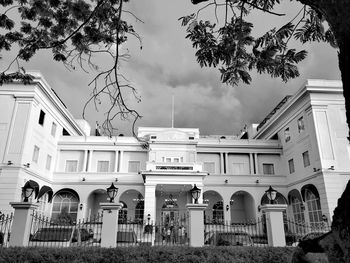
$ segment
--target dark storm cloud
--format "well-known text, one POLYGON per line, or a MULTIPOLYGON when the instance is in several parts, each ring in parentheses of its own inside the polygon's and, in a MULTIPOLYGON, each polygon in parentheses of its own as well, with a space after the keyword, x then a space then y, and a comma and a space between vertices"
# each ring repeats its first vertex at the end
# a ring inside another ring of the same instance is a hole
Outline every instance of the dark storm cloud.
MULTIPOLYGON (((186 32, 177 19, 182 16, 194 12, 198 6, 193 6, 190 0, 154 0, 140 1, 132 0, 126 6, 145 23, 138 22, 132 15, 123 12, 123 17, 134 24, 136 30, 142 38, 142 51, 138 39, 130 38, 126 46, 121 47, 131 55, 131 60, 122 64, 122 68, 130 82, 138 91, 142 98, 142 102, 137 104, 130 96, 126 100, 144 116, 138 126, 164 126, 169 127, 171 123, 171 112, 172 94, 175 98, 175 126, 200 128, 201 134, 237 134, 245 123, 259 123, 277 104, 286 95, 295 93, 308 78, 340 79, 336 51, 325 44, 315 44, 301 46, 309 51, 308 58, 299 65, 300 77, 285 83, 278 79, 273 79, 269 76, 252 73, 253 80, 250 86, 241 83, 236 87, 230 87, 220 83, 220 75, 217 68, 201 68, 196 61, 195 52, 189 40, 185 38, 186 32)), ((76 118, 81 118, 82 109, 92 90, 88 85, 96 72, 92 71, 88 74, 81 71, 68 72, 62 65, 52 61, 52 56, 51 52, 42 53, 29 63, 27 69, 40 70, 51 85, 56 91, 76 118)), ((257 12, 257 17, 250 20, 258 24, 255 31, 263 30, 268 22, 276 27, 275 17, 268 16, 260 17, 261 13, 257 12)), ((101 123, 105 117, 103 111, 96 111, 92 105, 88 110, 88 120, 94 128, 96 119, 101 123)), ((122 122, 120 128, 120 132, 130 134, 131 122, 122 122)), ((12 56, 5 56, 1 63, 1 67, 11 60, 12 56)), ((100 57, 96 57, 96 62, 104 66, 106 61, 100 57)), ((284 2, 284 5, 296 3, 284 2)), ((299 9, 294 7, 291 11, 299 9)), ((290 10, 283 6, 284 10, 290 10)))

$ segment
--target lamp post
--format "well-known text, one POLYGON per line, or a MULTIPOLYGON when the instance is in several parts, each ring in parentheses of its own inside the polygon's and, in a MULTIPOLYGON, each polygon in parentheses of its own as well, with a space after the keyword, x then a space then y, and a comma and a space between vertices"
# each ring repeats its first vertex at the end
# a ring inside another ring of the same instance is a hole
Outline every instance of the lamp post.
POLYGON ((111 186, 106 189, 107 190, 107 194, 110 199, 110 202, 113 203, 118 191, 118 188, 115 187, 113 183, 112 182, 111 186))
POLYGON ((23 188, 22 186, 22 191, 24 198, 23 202, 27 202, 29 201, 29 197, 31 197, 31 195, 32 195, 34 191, 34 187, 30 184, 26 184, 23 188))
POLYGON ((275 204, 276 194, 277 196, 277 191, 271 187, 271 184, 269 188, 269 189, 265 191, 266 194, 270 202, 270 204, 275 204))
POLYGON ((201 190, 195 185, 197 184, 194 184, 194 186, 190 191, 195 204, 198 204, 198 200, 200 195, 201 190))

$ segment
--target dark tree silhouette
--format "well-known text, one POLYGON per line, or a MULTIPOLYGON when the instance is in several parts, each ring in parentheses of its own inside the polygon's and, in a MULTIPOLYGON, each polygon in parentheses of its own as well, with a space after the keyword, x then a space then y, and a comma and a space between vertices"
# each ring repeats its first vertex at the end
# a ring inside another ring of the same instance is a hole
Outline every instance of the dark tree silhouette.
POLYGON ((180 18, 183 26, 187 26, 187 37, 192 41, 193 47, 197 49, 196 55, 198 63, 202 66, 219 67, 222 82, 232 85, 236 85, 241 81, 249 84, 251 80, 249 72, 254 69, 259 73, 266 73, 274 77, 280 77, 283 81, 300 76, 296 65, 307 56, 304 50, 298 51, 288 47, 289 41, 293 38, 305 43, 311 41, 324 41, 338 49, 339 66, 343 84, 348 127, 350 127, 350 75, 346 73, 350 66, 350 6, 348 1, 344 0, 337 1, 327 0, 295 0, 304 5, 294 18, 279 29, 273 28, 263 35, 255 38, 251 35, 254 25, 246 21, 246 17, 253 11, 259 11, 276 16, 284 16, 284 13, 278 13, 274 11, 281 1, 275 0, 192 0, 192 4, 199 4, 198 12, 180 18), (211 7, 215 9, 215 17, 212 22, 201 20, 200 16, 202 11, 211 7), (217 15, 220 8, 224 9, 221 16, 217 15))

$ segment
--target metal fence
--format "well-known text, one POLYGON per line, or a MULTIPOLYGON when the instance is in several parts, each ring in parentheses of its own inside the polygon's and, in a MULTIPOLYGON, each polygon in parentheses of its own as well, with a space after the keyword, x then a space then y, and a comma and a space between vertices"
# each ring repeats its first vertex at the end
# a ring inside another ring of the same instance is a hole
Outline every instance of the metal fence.
POLYGON ((303 239, 311 239, 322 235, 330 231, 331 230, 331 226, 326 222, 313 223, 309 224, 305 222, 297 222, 290 219, 285 219, 284 225, 285 225, 286 242, 287 246, 293 246, 297 245, 298 242, 303 239))
POLYGON ((67 247, 88 246, 86 247, 95 246, 100 246, 101 241, 102 219, 102 215, 98 215, 85 220, 80 220, 76 222, 69 220, 52 220, 49 218, 36 213, 35 212, 32 216, 31 232, 30 233, 29 246, 42 247, 67 247))
POLYGON ((240 223, 233 223, 225 222, 221 221, 217 223, 209 218, 205 218, 205 232, 204 241, 205 245, 212 246, 268 246, 266 227, 265 221, 260 218, 253 220, 240 223))
POLYGON ((13 215, 12 213, 7 215, 3 214, 0 214, 0 247, 8 247, 9 243, 11 228, 13 219, 13 215))
POLYGON ((188 241, 187 231, 188 227, 187 223, 188 221, 186 215, 182 215, 184 216, 173 218, 167 218, 158 222, 153 222, 146 220, 141 221, 137 222, 131 220, 118 223, 117 242, 117 246, 133 246, 142 245, 171 246, 188 246, 189 242, 188 241))

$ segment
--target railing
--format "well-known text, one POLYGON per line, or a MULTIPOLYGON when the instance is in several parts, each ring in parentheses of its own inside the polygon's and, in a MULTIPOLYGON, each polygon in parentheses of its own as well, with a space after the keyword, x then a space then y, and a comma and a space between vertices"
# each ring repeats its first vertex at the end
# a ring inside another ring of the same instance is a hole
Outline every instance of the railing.
POLYGON ((79 220, 77 223, 68 218, 60 218, 60 220, 51 220, 50 218, 34 213, 32 216, 31 232, 29 242, 29 246, 40 247, 57 247, 100 246, 101 241, 102 219, 101 215, 85 220, 79 220))
POLYGON ((222 220, 214 220, 207 218, 205 220, 205 232, 204 241, 205 245, 212 246, 268 246, 268 243, 266 230, 266 226, 261 218, 256 219, 258 220, 253 220, 240 223, 229 223, 222 220))
POLYGON ((117 241, 117 246, 149 246, 153 245, 160 246, 188 246, 189 243, 187 233, 188 228, 186 215, 175 220, 164 220, 161 222, 145 222, 147 221, 137 223, 132 221, 120 223, 118 224, 117 241))
POLYGON ((146 165, 146 171, 162 171, 166 170, 177 171, 181 172, 182 171, 191 171, 198 172, 196 171, 202 172, 203 169, 202 164, 203 163, 193 163, 195 162, 188 163, 184 163, 178 162, 180 163, 170 162, 172 163, 161 162, 157 163, 153 162, 147 162, 146 165))
POLYGON ((304 222, 297 222, 290 219, 286 219, 285 221, 285 225, 286 243, 288 246, 293 246, 297 245, 300 240, 310 239, 315 238, 324 234, 330 231, 332 227, 327 223, 329 222, 324 222, 314 223, 308 224, 304 222))
POLYGON ((13 219, 13 215, 12 213, 7 215, 3 214, 0 214, 0 247, 8 247, 9 243, 11 228, 13 219))

